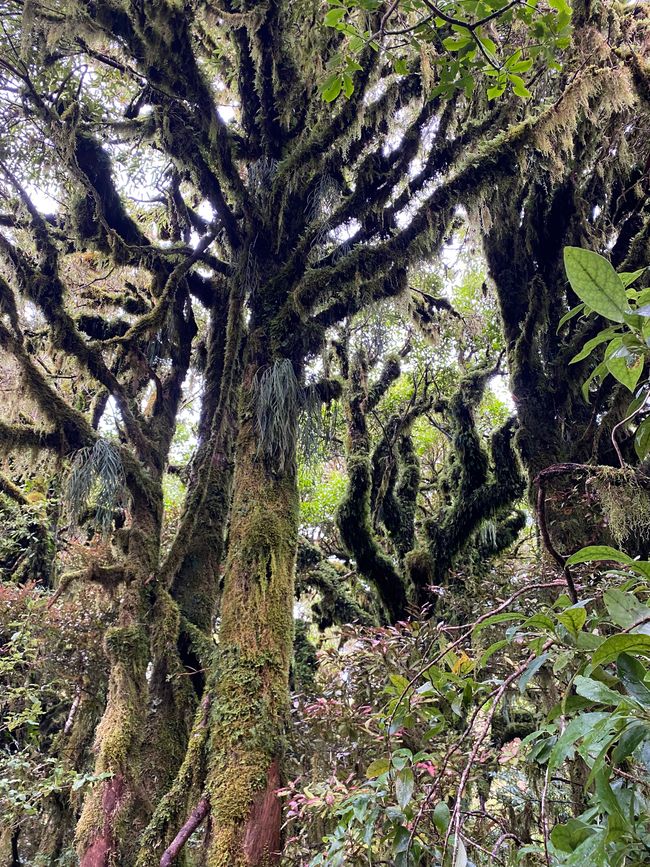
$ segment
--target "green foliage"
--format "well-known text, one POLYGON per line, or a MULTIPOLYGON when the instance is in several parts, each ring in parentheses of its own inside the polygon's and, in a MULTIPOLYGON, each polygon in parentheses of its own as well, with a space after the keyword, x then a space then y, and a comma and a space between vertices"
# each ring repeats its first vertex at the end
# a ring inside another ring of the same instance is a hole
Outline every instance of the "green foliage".
POLYGON ((90 707, 100 710, 105 679, 105 663, 99 638, 106 621, 92 593, 66 604, 49 609, 45 606, 51 596, 30 583, 18 588, 4 585, 0 590, 0 775, 0 815, 5 827, 23 829, 27 838, 48 822, 52 796, 60 797, 66 805, 74 794, 107 775, 94 775, 86 762, 93 731, 85 728, 92 717, 90 707), (93 693, 85 692, 89 683, 93 683, 93 693))
POLYGON ((485 82, 487 98, 493 101, 509 90, 519 99, 526 100, 532 97, 524 76, 530 81, 546 68, 558 68, 558 58, 570 43, 572 8, 565 0, 537 0, 533 3, 508 2, 504 0, 481 0, 468 5, 458 1, 442 5, 424 0, 401 0, 387 8, 377 0, 328 0, 329 8, 323 22, 325 26, 337 30, 343 37, 343 46, 330 62, 330 73, 322 85, 322 97, 330 103, 343 93, 348 99, 354 94, 354 75, 362 71, 369 52, 384 52, 396 75, 406 75, 417 70, 419 58, 425 56, 436 72, 435 83, 430 89, 430 97, 452 98, 459 90, 471 97, 477 81, 485 82))
POLYGON ((570 362, 575 363, 588 359, 595 349, 606 343, 603 360, 594 368, 583 385, 583 396, 588 400, 592 382, 601 382, 610 374, 635 395, 628 408, 626 422, 637 421, 633 444, 638 458, 642 461, 650 452, 650 416, 647 411, 650 388, 646 365, 650 357, 650 287, 633 288, 646 272, 646 268, 630 273, 617 273, 607 259, 593 251, 572 247, 565 247, 564 254, 566 273, 573 290, 582 302, 562 317, 557 330, 574 316, 580 314, 587 316, 596 312, 613 323, 588 340, 570 362))
POLYGON ((340 646, 321 653, 320 682, 323 695, 299 711, 298 735, 314 745, 319 761, 286 788, 294 847, 300 841, 303 862, 312 865, 369 865, 384 861, 398 865, 432 865, 443 867, 466 862, 488 867, 494 846, 505 865, 616 865, 645 863, 650 834, 650 612, 646 562, 635 561, 616 549, 599 546, 577 553, 573 566, 600 559, 619 562, 628 572, 611 572, 589 598, 574 605, 564 593, 555 599, 535 585, 520 588, 510 600, 480 614, 472 623, 451 630, 444 622, 415 622, 391 629, 347 630, 340 646), (313 823, 325 828, 324 847, 308 836, 313 823), (338 755, 335 777, 326 756, 338 755), (501 834, 512 834, 513 846, 501 834))
POLYGON ((308 528, 319 528, 323 532, 334 525, 337 510, 345 494, 347 483, 346 475, 342 470, 322 465, 316 468, 299 468, 298 484, 301 497, 300 504, 301 525, 308 528))

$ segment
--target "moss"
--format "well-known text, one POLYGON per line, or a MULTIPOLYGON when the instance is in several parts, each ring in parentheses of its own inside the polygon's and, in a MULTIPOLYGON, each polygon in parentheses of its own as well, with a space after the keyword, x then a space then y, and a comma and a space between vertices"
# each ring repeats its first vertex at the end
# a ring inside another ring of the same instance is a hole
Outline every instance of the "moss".
POLYGON ((371 503, 372 481, 370 451, 370 439, 366 424, 366 415, 368 403, 367 362, 363 354, 359 353, 351 364, 346 407, 348 426, 348 441, 347 462, 348 486, 345 498, 337 512, 337 523, 342 540, 355 559, 358 571, 375 586, 391 620, 395 621, 406 616, 408 597, 406 582, 389 557, 382 552, 374 536, 371 519, 371 503))
POLYGON ((293 644, 294 571, 297 541, 298 495, 295 474, 295 455, 285 463, 284 473, 272 472, 265 461, 257 458, 256 433, 249 404, 242 405, 243 419, 237 446, 229 550, 222 595, 218 661, 210 723, 206 785, 211 807, 211 822, 207 846, 208 865, 245 865, 242 847, 252 840, 274 852, 279 846, 280 814, 267 826, 255 819, 259 799, 267 799, 274 817, 277 800, 266 789, 282 758, 288 711, 288 683, 293 644))
POLYGON ((629 550, 630 542, 634 551, 646 551, 650 538, 650 489, 647 478, 640 480, 636 471, 632 468, 620 469, 605 467, 596 467, 589 476, 588 485, 595 490, 606 517, 608 527, 617 545, 625 550, 629 550))

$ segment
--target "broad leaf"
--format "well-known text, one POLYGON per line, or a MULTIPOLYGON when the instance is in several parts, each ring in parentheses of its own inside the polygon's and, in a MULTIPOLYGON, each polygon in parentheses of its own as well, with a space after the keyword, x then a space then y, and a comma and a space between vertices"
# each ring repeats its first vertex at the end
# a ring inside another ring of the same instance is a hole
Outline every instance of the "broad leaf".
POLYGON ((597 703, 617 706, 623 698, 621 694, 611 689, 601 682, 581 676, 576 676, 574 684, 577 693, 581 696, 597 703))
POLYGON ((608 260, 592 251, 570 246, 564 248, 564 260, 567 276, 574 292, 581 300, 596 312, 614 322, 623 322, 625 313, 630 312, 624 284, 608 260))
POLYGON ((398 803, 402 810, 408 805, 412 797, 414 789, 414 778, 413 771, 409 768, 404 768, 397 773, 395 780, 396 797, 398 803))
POLYGON ((632 653, 646 655, 650 655, 650 636, 641 634, 619 634, 606 639, 594 653, 591 661, 593 666, 602 665, 609 663, 617 659, 621 653, 632 653))

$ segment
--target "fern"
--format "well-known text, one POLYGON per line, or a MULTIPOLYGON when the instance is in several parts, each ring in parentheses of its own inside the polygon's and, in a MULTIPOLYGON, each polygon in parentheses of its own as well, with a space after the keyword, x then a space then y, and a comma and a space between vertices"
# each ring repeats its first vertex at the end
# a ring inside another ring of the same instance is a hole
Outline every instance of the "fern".
POLYGON ((126 483, 124 470, 118 449, 108 441, 100 438, 93 445, 78 450, 72 460, 65 491, 65 505, 73 525, 77 525, 81 516, 87 508, 94 513, 94 523, 103 536, 107 535, 111 526, 115 509, 125 501, 126 483))

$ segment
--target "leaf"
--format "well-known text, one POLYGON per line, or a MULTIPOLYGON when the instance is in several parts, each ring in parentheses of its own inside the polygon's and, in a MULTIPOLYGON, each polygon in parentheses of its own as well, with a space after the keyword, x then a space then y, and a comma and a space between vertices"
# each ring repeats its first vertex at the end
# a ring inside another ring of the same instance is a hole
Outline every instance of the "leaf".
POLYGON ((563 315, 558 324, 556 331, 558 333, 564 324, 583 311, 585 306, 582 302, 571 309, 563 315))
POLYGON ((511 643, 508 639, 502 639, 489 646, 486 651, 481 656, 477 663, 477 669, 482 668, 491 657, 497 652, 511 643))
POLYGON ((589 388, 592 382, 598 377, 603 378, 608 374, 606 363, 603 361, 594 369, 588 378, 583 384, 581 390, 584 398, 587 403, 589 402, 589 388))
POLYGON ((443 45, 446 50, 454 52, 459 51, 467 45, 471 43, 472 41, 471 37, 462 35, 457 37, 448 37, 443 40, 443 45))
POLYGON ((432 818, 434 825, 438 832, 442 835, 446 833, 450 820, 450 812, 449 808, 445 802, 439 802, 433 811, 432 818))
POLYGON ((550 838, 555 848, 563 852, 571 853, 583 842, 594 833, 594 830, 585 823, 577 819, 570 819, 566 824, 556 825, 550 833, 550 838))
POLYGON ((599 723, 610 718, 610 712, 592 712, 582 714, 570 721, 566 728, 553 747, 549 756, 548 765, 551 770, 558 768, 572 751, 576 742, 588 733, 599 723))
POLYGON ((495 624, 507 622, 513 620, 520 620, 524 619, 522 614, 514 612, 501 612, 503 613, 496 614, 489 617, 477 624, 473 631, 473 635, 476 636, 483 630, 495 624))
POLYGON ((531 661, 519 680, 519 689, 522 694, 524 693, 528 683, 535 674, 544 664, 547 661, 549 654, 545 653, 531 661))
POLYGON ((612 752, 612 761, 616 766, 633 754, 639 745, 643 742, 650 739, 650 726, 643 723, 636 723, 625 730, 622 734, 617 745, 612 752))
POLYGON ((327 12, 325 16, 324 21, 325 26, 332 27, 337 27, 345 16, 346 12, 346 8, 334 8, 327 12))
POLYGON ((499 86, 492 86, 487 89, 487 97, 489 101, 491 101, 499 97, 503 94, 505 90, 505 86, 499 86))
POLYGON ((322 91, 323 99, 327 102, 333 102, 339 95, 343 85, 341 78, 338 74, 329 77, 323 86, 322 91))
POLYGON ((523 99, 528 99, 531 95, 531 91, 526 87, 523 79, 518 75, 508 75, 509 79, 513 87, 513 93, 523 99))
POLYGON ((606 591, 603 596, 604 603, 610 616, 615 624, 625 629, 632 629, 639 621, 650 619, 650 608, 643 604, 631 593, 627 593, 618 589, 614 588, 606 591))
POLYGON ((576 606, 567 609, 556 616, 558 620, 575 638, 582 628, 586 620, 587 614, 585 608, 581 606, 576 606))
POLYGON ((366 776, 370 779, 376 778, 389 771, 390 765, 389 759, 384 757, 377 759, 370 763, 366 771, 366 776))
POLYGON ((402 810, 408 805, 412 797, 414 789, 414 775, 411 768, 404 768, 397 773, 395 781, 396 797, 398 803, 402 810))
POLYGON ((564 248, 564 260, 566 273, 573 290, 579 298, 596 312, 614 322, 623 322, 625 313, 630 312, 623 282, 608 260, 592 251, 570 246, 564 248))
POLYGON ((616 332, 615 329, 610 327, 599 332, 599 334, 585 343, 580 351, 570 360, 569 364, 574 364, 587 358, 596 347, 610 339, 616 332))
POLYGON ((650 707, 650 688, 646 685, 645 680, 648 672, 640 661, 630 656, 626 653, 621 653, 617 660, 617 668, 618 674, 628 694, 638 702, 646 707, 650 707))
POLYGON ((646 266, 633 272, 620 272, 619 275, 623 284, 626 288, 631 285, 643 274, 646 269, 646 266))
POLYGON ((610 768, 602 768, 595 776, 595 784, 597 797, 599 802, 610 817, 610 833, 613 824, 618 828, 622 828, 626 826, 627 822, 621 811, 620 805, 615 795, 609 782, 610 768))
POLYGON ((597 703, 617 706, 623 698, 621 694, 611 689, 601 682, 582 676, 576 676, 574 684, 577 693, 581 696, 597 703))
POLYGON ((635 653, 645 655, 650 655, 650 636, 641 634, 619 634, 606 639, 594 653, 591 663, 594 666, 607 664, 615 660, 622 653, 635 653))
POLYGON ((636 430, 634 444, 635 450, 640 460, 644 460, 650 451, 650 416, 641 422, 636 430))
POLYGON ((462 840, 454 838, 454 845, 456 852, 456 856, 454 862, 454 867, 468 867, 468 858, 466 850, 462 840))
POLYGON ((626 354, 616 354, 607 360, 607 367, 609 372, 622 384, 632 392, 634 391, 642 373, 644 365, 644 359, 642 355, 637 355, 627 351, 626 354))
POLYGON ((632 558, 620 551, 609 546, 600 545, 602 546, 588 546, 581 549, 569 557, 566 561, 567 565, 572 565, 596 561, 612 561, 628 565, 634 562, 632 558))

